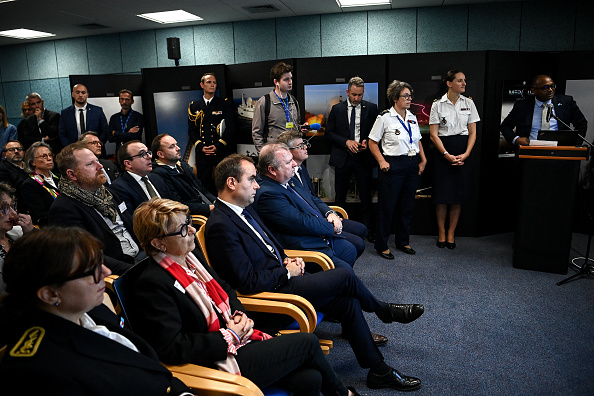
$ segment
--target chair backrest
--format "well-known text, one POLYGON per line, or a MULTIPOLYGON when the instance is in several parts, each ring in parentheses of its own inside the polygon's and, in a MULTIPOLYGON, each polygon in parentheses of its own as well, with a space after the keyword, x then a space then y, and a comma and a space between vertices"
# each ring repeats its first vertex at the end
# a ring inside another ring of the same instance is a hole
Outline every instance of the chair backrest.
POLYGON ((132 286, 147 266, 149 262, 148 257, 132 267, 121 276, 118 277, 113 283, 113 287, 114 289, 121 308, 120 316, 126 326, 129 330, 133 331, 133 328, 126 310, 126 304, 129 303, 129 294, 132 286))
POLYGON ((212 267, 207 252, 205 238, 205 228, 206 224, 203 224, 199 229, 196 235, 197 237, 200 248, 206 260, 208 265, 212 267))

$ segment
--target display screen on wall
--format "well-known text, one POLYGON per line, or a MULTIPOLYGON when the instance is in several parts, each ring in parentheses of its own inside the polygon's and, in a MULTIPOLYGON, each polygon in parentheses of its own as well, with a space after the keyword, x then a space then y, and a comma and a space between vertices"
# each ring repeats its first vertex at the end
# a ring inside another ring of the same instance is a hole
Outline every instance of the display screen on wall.
MULTIPOLYGON (((256 103, 260 97, 267 94, 274 89, 273 85, 268 87, 247 88, 233 89, 233 104, 235 115, 235 123, 237 143, 249 145, 253 143, 251 131, 252 131, 252 122, 256 103)), ((255 152, 255 147, 251 150, 255 152)))
MULTIPOLYGON (((501 115, 500 124, 505 119, 512 109, 515 102, 521 100, 534 96, 530 88, 529 82, 525 80, 508 80, 503 82, 502 95, 501 115)), ((515 148, 509 145, 501 133, 500 132, 499 155, 500 157, 515 156, 515 148)))

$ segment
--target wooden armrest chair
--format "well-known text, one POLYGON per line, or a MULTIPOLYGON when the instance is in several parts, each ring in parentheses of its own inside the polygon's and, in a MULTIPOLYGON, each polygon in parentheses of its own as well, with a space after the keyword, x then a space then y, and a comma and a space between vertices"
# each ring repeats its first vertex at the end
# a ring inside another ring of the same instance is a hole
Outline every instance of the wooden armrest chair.
POLYGON ((340 214, 343 218, 344 219, 349 219, 348 214, 345 209, 339 206, 329 206, 329 208, 340 214))
POLYGON ((200 215, 192 215, 192 223, 195 228, 198 229, 203 225, 205 224, 208 218, 206 216, 200 215))

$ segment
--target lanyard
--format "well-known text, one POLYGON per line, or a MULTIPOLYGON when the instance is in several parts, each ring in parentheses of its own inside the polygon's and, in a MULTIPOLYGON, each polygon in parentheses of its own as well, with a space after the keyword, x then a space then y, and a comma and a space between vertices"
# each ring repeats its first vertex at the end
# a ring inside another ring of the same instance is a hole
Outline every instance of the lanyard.
POLYGON ((287 93, 287 102, 286 107, 282 98, 274 91, 276 96, 280 100, 286 115, 287 122, 290 122, 289 101, 289 96, 287 93))
POLYGON ((411 145, 413 143, 412 134, 412 126, 409 124, 407 129, 406 123, 402 121, 402 119, 397 114, 397 118, 408 133, 409 135, 411 145))
POLYGON ((120 131, 124 132, 130 117, 131 117, 132 113, 132 109, 130 109, 130 111, 126 119, 126 121, 124 124, 123 119, 121 113, 120 114, 120 118, 121 126, 122 130, 120 131))

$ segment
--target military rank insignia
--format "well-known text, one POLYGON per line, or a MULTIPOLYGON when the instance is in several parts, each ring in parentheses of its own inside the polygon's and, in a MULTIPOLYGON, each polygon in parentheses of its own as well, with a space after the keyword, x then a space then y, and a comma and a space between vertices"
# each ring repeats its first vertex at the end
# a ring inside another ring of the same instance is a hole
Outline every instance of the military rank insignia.
POLYGON ((447 123, 447 121, 445 117, 442 117, 441 123, 444 125, 448 124, 447 123))
POLYGON ((35 355, 43 338, 45 334, 45 330, 41 327, 32 327, 25 332, 19 341, 12 349, 10 352, 10 356, 15 357, 31 357, 35 355))

